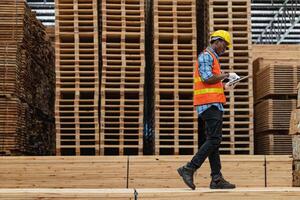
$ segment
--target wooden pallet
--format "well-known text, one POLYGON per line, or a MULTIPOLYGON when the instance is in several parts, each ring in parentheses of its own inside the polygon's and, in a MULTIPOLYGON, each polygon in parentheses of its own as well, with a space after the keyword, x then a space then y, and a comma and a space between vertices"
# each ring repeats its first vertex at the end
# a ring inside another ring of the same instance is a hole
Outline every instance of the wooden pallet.
MULTIPOLYGON (((206 2, 208 11, 205 24, 208 28, 208 35, 217 30, 226 30, 230 32, 232 36, 232 40, 233 48, 229 49, 220 58, 221 69, 227 72, 235 72, 242 77, 245 76, 252 75, 252 67, 251 63, 252 57, 251 48, 252 50, 250 26, 251 22, 250 10, 251 6, 249 0, 232 0, 228 1, 224 0, 210 0, 206 2)), ((226 154, 253 154, 254 150, 253 141, 253 97, 252 78, 250 78, 237 85, 234 90, 226 91, 225 93, 227 101, 225 106, 223 136, 225 140, 221 146, 221 151, 226 154)))
POLYGON ((145 12, 144 1, 137 1, 135 0, 123 2, 119 1, 111 1, 107 0, 102 2, 102 59, 103 63, 101 85, 101 128, 100 132, 101 142, 100 146, 101 150, 101 155, 143 155, 143 131, 144 99, 145 61, 145 16, 145 12))
POLYGON ((55 28, 56 66, 56 101, 55 105, 56 123, 56 155, 99 155, 100 149, 98 102, 99 96, 99 78, 98 31, 98 8, 96 0, 75 2, 71 1, 56 0, 56 24, 55 28))
POLYGON ((277 131, 288 131, 289 129, 290 120, 292 109, 293 111, 296 107, 296 100, 278 100, 268 99, 261 102, 255 106, 255 133, 258 133, 272 130, 277 131))
POLYGON ((196 6, 194 1, 173 1, 165 0, 163 1, 154 1, 153 6, 153 42, 154 48, 153 57, 154 63, 153 67, 154 71, 154 116, 153 125, 155 136, 153 143, 155 144, 155 155, 177 155, 192 154, 196 152, 198 143, 196 116, 193 105, 193 66, 197 59, 196 38, 196 6))
POLYGON ((282 135, 269 134, 265 135, 256 135, 255 138, 255 150, 256 154, 269 155, 292 155, 292 142, 291 135, 282 135))

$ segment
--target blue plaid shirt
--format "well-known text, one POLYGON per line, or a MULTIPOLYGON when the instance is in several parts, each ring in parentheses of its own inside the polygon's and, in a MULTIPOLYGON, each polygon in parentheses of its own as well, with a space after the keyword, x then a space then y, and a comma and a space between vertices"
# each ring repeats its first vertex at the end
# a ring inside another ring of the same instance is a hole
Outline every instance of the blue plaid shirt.
MULTIPOLYGON (((213 76, 212 69, 213 62, 213 58, 207 51, 205 51, 201 53, 198 58, 199 66, 199 71, 200 75, 203 80, 207 80, 213 76)), ((206 110, 212 106, 216 106, 220 111, 224 111, 223 104, 221 103, 210 103, 212 104, 208 104, 197 106, 196 108, 198 115, 200 115, 206 110)), ((217 54, 211 47, 207 47, 207 50, 213 53, 218 60, 219 58, 217 54)))

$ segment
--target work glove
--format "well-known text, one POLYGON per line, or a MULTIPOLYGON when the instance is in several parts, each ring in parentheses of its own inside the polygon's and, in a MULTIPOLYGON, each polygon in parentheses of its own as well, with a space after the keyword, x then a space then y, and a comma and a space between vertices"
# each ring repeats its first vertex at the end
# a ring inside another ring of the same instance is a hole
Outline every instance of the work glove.
POLYGON ((230 82, 234 81, 238 79, 240 79, 240 78, 237 74, 233 72, 234 73, 229 73, 229 78, 228 76, 229 82, 230 82))

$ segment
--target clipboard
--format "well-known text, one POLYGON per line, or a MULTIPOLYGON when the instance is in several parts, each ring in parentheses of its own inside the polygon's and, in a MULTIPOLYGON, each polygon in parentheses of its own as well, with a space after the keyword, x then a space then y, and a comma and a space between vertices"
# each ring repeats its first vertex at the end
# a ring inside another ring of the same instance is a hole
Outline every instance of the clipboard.
POLYGON ((252 75, 247 75, 249 76, 245 76, 239 79, 235 80, 231 82, 230 81, 230 85, 236 84, 237 83, 241 81, 252 77, 252 75))

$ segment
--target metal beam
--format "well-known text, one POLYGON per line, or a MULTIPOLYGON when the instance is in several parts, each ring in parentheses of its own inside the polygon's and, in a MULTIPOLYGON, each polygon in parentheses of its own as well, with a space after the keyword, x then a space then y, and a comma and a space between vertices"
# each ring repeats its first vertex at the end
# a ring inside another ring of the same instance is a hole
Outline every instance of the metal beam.
POLYGON ((280 38, 277 42, 277 44, 280 44, 290 32, 294 27, 296 24, 300 22, 300 15, 292 24, 286 31, 283 35, 282 34, 280 38))
MULTIPOLYGON (((293 0, 289 3, 290 0, 285 0, 285 1, 280 8, 276 13, 273 18, 265 28, 264 30, 260 35, 255 42, 256 44, 259 43, 263 42, 264 37, 265 38, 269 38, 272 43, 273 41, 273 37, 269 36, 272 35, 277 34, 279 39, 279 41, 282 37, 284 39, 286 35, 287 30, 288 32, 287 34, 293 29, 296 23, 295 24, 296 20, 298 24, 299 21, 291 18, 296 17, 294 16, 290 17, 290 21, 294 21, 293 22, 289 28, 286 27, 287 22, 285 10, 287 6, 287 2, 290 5, 298 4, 297 3, 298 0, 295 0, 295 3, 293 0), (276 27, 278 30, 278 32, 274 32, 276 31, 275 28, 274 23, 279 23, 283 25, 280 27, 276 27), (281 16, 282 21, 279 20, 280 13, 285 15, 282 18, 281 16), (281 33, 283 30, 283 28, 285 32, 283 37, 281 33)), ((295 7, 295 9, 297 9, 297 5, 295 7)))

